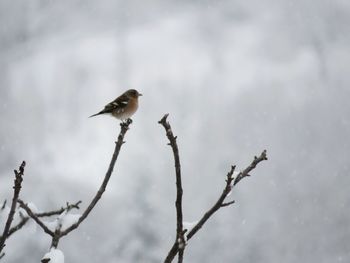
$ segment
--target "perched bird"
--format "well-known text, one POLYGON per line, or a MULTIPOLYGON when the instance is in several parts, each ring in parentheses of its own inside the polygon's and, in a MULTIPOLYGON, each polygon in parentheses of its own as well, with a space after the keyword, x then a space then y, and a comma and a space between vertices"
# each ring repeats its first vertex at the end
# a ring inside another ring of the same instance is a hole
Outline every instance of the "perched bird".
POLYGON ((97 113, 90 116, 91 117, 103 114, 110 114, 118 119, 123 121, 130 118, 137 110, 138 108, 138 97, 143 95, 136 90, 134 89, 129 89, 113 101, 108 104, 104 107, 104 109, 97 113))

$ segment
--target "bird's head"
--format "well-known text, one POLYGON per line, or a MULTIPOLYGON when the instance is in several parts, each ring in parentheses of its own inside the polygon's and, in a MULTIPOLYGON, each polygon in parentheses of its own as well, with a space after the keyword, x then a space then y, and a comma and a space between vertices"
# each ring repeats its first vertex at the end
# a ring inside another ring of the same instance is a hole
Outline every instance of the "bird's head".
POLYGON ((141 96, 143 95, 136 90, 134 89, 130 89, 126 91, 125 94, 128 98, 132 98, 136 99, 140 96, 141 96))

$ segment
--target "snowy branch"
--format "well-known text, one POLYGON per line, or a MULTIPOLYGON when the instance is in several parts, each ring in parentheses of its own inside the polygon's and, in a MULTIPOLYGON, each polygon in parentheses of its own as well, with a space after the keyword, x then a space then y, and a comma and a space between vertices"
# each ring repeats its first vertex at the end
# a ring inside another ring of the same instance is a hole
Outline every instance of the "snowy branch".
POLYGON ((28 205, 21 200, 18 200, 18 204, 19 203, 21 208, 22 208, 27 212, 28 216, 32 218, 44 231, 46 233, 52 237, 53 237, 54 233, 44 224, 34 212, 30 209, 28 205))
MULTIPOLYGON (((24 168, 26 164, 24 160, 18 169, 20 170, 14 170, 15 176, 14 185, 13 187, 14 191, 12 200, 11 207, 3 232, 2 236, 0 238, 0 258, 1 258, 5 255, 1 253, 3 249, 5 246, 5 242, 8 237, 10 229, 14 216, 16 209, 17 202, 20 192, 22 186, 21 186, 23 179, 24 172, 24 168)), ((6 204, 4 201, 3 208, 4 208, 6 204)))
MULTIPOLYGON (((120 124, 121 129, 117 139, 112 157, 108 168, 101 185, 90 203, 81 215, 72 215, 67 213, 73 209, 78 209, 82 201, 72 204, 67 203, 66 206, 56 210, 38 213, 34 209, 19 198, 23 177, 25 162, 20 166, 19 171, 15 171, 16 178, 14 185, 14 193, 10 210, 3 234, 0 238, 0 260, 4 255, 1 250, 4 248, 6 239, 25 225, 31 217, 52 239, 50 248, 50 252, 45 255, 41 262, 48 262, 55 257, 65 260, 63 253, 57 249, 60 239, 79 227, 81 223, 85 220, 101 198, 105 191, 117 160, 127 132, 131 123, 131 119, 120 124), (16 210, 16 203, 26 211, 27 215, 19 211, 20 220, 15 226, 11 226, 16 210), (45 223, 40 218, 57 216, 54 226, 45 223)), ((226 200, 234 187, 244 178, 250 176, 250 172, 256 168, 259 163, 267 159, 266 149, 257 157, 256 155, 249 166, 239 173, 234 173, 236 166, 232 166, 226 176, 224 189, 218 199, 209 210, 206 211, 199 221, 192 223, 190 228, 189 223, 183 222, 183 215, 182 200, 183 194, 180 159, 177 141, 177 136, 174 135, 170 124, 167 120, 169 114, 165 114, 159 122, 164 128, 169 141, 168 145, 172 148, 175 166, 176 192, 176 199, 175 203, 176 213, 176 238, 164 261, 166 263, 172 262, 177 255, 178 257, 178 263, 182 263, 187 242, 199 231, 211 216, 221 208, 234 204, 235 200, 226 200)), ((6 200, 0 207, 1 212, 5 209, 6 204, 6 200)))
MULTIPOLYGON (((70 232, 79 227, 80 224, 84 221, 95 206, 101 198, 106 189, 108 183, 111 176, 120 151, 121 147, 124 143, 124 139, 126 132, 127 132, 132 121, 129 119, 128 121, 120 124, 121 128, 117 141, 115 143, 115 149, 108 168, 103 181, 100 187, 92 200, 81 216, 73 221, 71 219, 69 226, 62 230, 64 218, 71 209, 75 208, 79 209, 80 201, 74 204, 67 203, 66 207, 63 207, 60 209, 48 212, 40 213, 34 213, 27 204, 25 204, 22 200, 18 200, 18 202, 23 209, 27 212, 28 216, 34 220, 44 231, 46 233, 52 237, 51 248, 55 250, 52 251, 58 251, 57 248, 59 242, 62 237, 68 235, 70 232), (57 219, 57 224, 54 230, 49 229, 49 227, 39 218, 44 217, 52 216, 54 215, 59 215, 57 219)), ((19 228, 23 226, 28 219, 24 217, 22 222, 18 226, 19 228)), ((45 261, 46 259, 42 259, 45 261)))
MULTIPOLYGON (((31 211, 33 214, 39 218, 44 217, 49 217, 62 214, 65 211, 69 211, 72 209, 80 209, 79 205, 81 204, 81 201, 78 201, 78 202, 71 204, 67 202, 66 207, 62 207, 59 209, 51 211, 39 213, 35 213, 31 211)), ((7 238, 8 238, 23 227, 29 220, 31 216, 25 216, 20 212, 19 211, 20 220, 16 225, 12 226, 8 232, 7 238)), ((21 207, 21 202, 25 203, 24 202, 20 200, 16 202, 20 204, 21 207)), ((28 206, 27 209, 31 209, 28 206)), ((3 209, 4 208, 0 209, 3 210, 3 209)))

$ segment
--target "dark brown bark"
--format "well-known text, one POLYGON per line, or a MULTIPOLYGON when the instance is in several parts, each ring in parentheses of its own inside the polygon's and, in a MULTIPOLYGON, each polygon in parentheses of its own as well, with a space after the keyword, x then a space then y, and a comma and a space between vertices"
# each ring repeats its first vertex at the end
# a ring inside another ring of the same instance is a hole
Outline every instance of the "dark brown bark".
POLYGON ((240 182, 245 177, 250 176, 250 172, 261 162, 267 159, 266 150, 263 151, 259 157, 255 157, 251 164, 241 172, 237 176, 235 179, 233 175, 236 167, 232 166, 226 177, 226 183, 222 193, 218 199, 210 209, 206 212, 204 214, 193 228, 185 235, 187 229, 183 229, 182 200, 182 196, 183 192, 181 182, 181 170, 178 146, 176 141, 177 137, 174 136, 170 125, 167 121, 168 113, 158 122, 164 127, 167 136, 169 140, 169 144, 172 148, 174 156, 176 175, 176 181, 177 195, 175 204, 177 213, 177 222, 176 239, 168 253, 163 263, 170 263, 178 254, 178 262, 183 263, 183 256, 186 244, 203 226, 211 216, 221 208, 229 206, 235 202, 234 200, 224 202, 234 186, 240 182))
MULTIPOLYGON (((14 216, 16 210, 17 200, 18 200, 21 189, 21 185, 23 180, 24 170, 25 165, 26 165, 25 161, 23 161, 19 168, 19 170, 14 170, 15 176, 14 185, 13 187, 14 191, 10 210, 2 235, 0 238, 0 254, 2 258, 4 254, 1 253, 3 249, 5 246, 5 242, 8 237, 10 229, 14 216)), ((5 202, 4 205, 2 206, 5 206, 5 202)))
MULTIPOLYGON (((176 188, 177 192, 176 201, 175 200, 177 226, 176 231, 176 239, 173 246, 176 250, 180 251, 178 261, 180 263, 183 261, 183 253, 186 245, 184 237, 183 224, 182 200, 183 191, 182 187, 181 174, 181 167, 180 163, 179 152, 176 139, 178 138, 173 134, 170 124, 167 121, 168 114, 165 114, 159 122, 164 128, 166 132, 166 135, 169 140, 169 145, 171 146, 173 153, 175 165, 176 179, 176 188)), ((172 253, 168 255, 164 262, 171 262, 172 253)))
POLYGON ((51 247, 57 248, 59 242, 62 237, 69 234, 70 232, 79 227, 79 226, 87 217, 92 210, 96 205, 101 198, 106 189, 108 183, 113 171, 116 162, 122 145, 124 144, 124 139, 125 135, 129 128, 129 126, 132 122, 130 118, 127 121, 120 124, 121 128, 117 141, 115 143, 115 148, 108 169, 106 173, 103 181, 100 187, 92 200, 88 206, 79 218, 78 221, 67 228, 62 230, 60 225, 53 231, 48 228, 39 218, 41 216, 46 216, 53 215, 59 212, 63 212, 78 207, 81 201, 75 204, 71 205, 67 204, 67 207, 59 210, 40 214, 35 214, 22 200, 18 200, 21 206, 28 214, 44 231, 46 233, 52 237, 51 247))

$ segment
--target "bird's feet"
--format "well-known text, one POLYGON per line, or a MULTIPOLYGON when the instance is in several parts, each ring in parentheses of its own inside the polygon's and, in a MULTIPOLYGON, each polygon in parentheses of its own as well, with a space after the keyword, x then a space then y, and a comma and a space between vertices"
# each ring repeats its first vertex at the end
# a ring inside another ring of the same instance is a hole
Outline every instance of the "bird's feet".
POLYGON ((120 124, 122 126, 128 126, 133 122, 131 118, 127 118, 129 119, 123 120, 122 121, 120 124))

